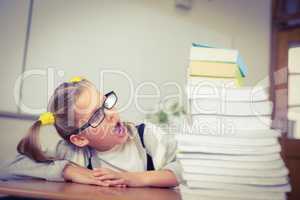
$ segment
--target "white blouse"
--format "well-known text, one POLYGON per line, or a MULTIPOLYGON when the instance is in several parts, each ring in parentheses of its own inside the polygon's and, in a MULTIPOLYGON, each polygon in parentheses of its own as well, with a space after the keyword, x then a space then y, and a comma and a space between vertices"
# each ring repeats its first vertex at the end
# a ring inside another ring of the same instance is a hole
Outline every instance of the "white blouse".
POLYGON ((126 171, 145 171, 146 169, 146 164, 141 156, 140 157, 139 151, 135 142, 133 139, 129 139, 129 141, 124 144, 118 145, 107 151, 103 152, 96 151, 96 155, 96 159, 95 157, 96 163, 99 159, 101 167, 104 167, 120 171, 118 168, 120 168, 126 171), (118 167, 113 167, 116 166, 118 167))

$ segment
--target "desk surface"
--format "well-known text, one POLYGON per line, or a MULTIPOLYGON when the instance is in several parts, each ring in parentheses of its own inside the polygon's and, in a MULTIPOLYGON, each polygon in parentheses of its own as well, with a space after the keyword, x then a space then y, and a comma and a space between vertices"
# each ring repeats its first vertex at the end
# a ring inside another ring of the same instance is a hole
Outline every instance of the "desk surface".
POLYGON ((35 198, 54 199, 68 199, 79 200, 83 199, 96 200, 136 200, 181 200, 180 195, 178 191, 171 189, 149 188, 124 188, 102 187, 97 186, 87 185, 72 183, 67 183, 51 182, 39 180, 19 180, 15 181, 0 181, 0 194, 3 194, 13 196, 31 197, 35 198))

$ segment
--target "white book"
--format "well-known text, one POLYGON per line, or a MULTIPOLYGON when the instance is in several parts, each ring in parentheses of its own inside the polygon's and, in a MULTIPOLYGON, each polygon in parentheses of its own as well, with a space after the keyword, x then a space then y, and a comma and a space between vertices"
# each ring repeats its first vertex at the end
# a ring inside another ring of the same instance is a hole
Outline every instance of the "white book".
POLYGON ((284 162, 281 160, 277 160, 266 162, 252 162, 232 161, 226 161, 210 160, 190 159, 180 159, 179 161, 183 168, 188 167, 192 167, 192 166, 196 167, 200 166, 203 167, 218 167, 222 166, 222 168, 237 169, 260 170, 275 169, 279 169, 285 167, 284 162))
MULTIPOLYGON (((217 196, 209 195, 211 196, 206 195, 198 194, 182 193, 181 195, 181 199, 184 200, 257 200, 255 199, 259 200, 261 198, 252 198, 251 196, 247 197, 229 197, 217 196)), ((286 197, 282 199, 278 198, 276 199, 273 198, 272 200, 286 200, 286 197)), ((270 200, 268 199, 263 199, 266 200, 270 200)))
POLYGON ((258 185, 267 186, 278 185, 287 184, 288 182, 288 178, 286 177, 263 178, 253 177, 248 177, 228 176, 208 175, 198 174, 196 177, 195 175, 189 176, 183 176, 183 179, 187 181, 195 181, 204 182, 206 181, 210 182, 229 183, 241 184, 258 185))
POLYGON ((269 98, 268 92, 266 88, 262 87, 248 87, 232 88, 220 87, 215 84, 207 82, 203 82, 196 85, 192 85, 188 84, 187 87, 187 97, 190 99, 202 98, 215 99, 225 101, 244 101, 248 102, 261 101, 267 101, 269 98))
POLYGON ((268 138, 245 138, 227 137, 211 135, 176 135, 175 137, 178 143, 178 145, 182 145, 189 146, 187 145, 195 146, 206 145, 204 144, 210 145, 210 144, 214 146, 217 145, 235 145, 240 146, 238 145, 251 146, 267 146, 279 144, 277 138, 272 137, 268 138))
POLYGON ((222 62, 237 63, 237 61, 239 54, 237 50, 231 49, 212 48, 208 48, 196 47, 192 46, 190 50, 190 60, 212 61, 222 62))
POLYGON ((206 85, 212 85, 216 87, 227 88, 236 88, 240 87, 238 84, 237 80, 233 78, 222 78, 204 77, 194 77, 188 76, 187 81, 187 85, 190 86, 194 86, 194 87, 206 85))
POLYGON ((201 127, 206 127, 214 131, 226 128, 229 129, 229 128, 235 130, 261 130, 270 129, 272 123, 271 116, 227 116, 209 115, 193 114, 192 116, 191 114, 192 122, 193 124, 197 124, 201 127))
POLYGON ((207 99, 193 99, 191 100, 190 101, 190 113, 193 114, 202 114, 219 115, 240 116, 255 116, 266 115, 268 116, 272 114, 272 102, 270 101, 252 102, 238 102, 222 101, 207 99))
POLYGON ((184 167, 183 168, 183 175, 185 175, 185 177, 190 174, 191 176, 193 175, 197 176, 197 174, 212 175, 236 176, 249 177, 258 177, 262 178, 271 177, 281 177, 286 176, 288 175, 288 171, 286 167, 284 167, 276 169, 263 169, 259 170, 239 169, 235 169, 218 167, 194 166, 186 166, 184 167))
POLYGON ((292 108, 289 108, 288 111, 288 119, 292 121, 293 121, 293 125, 292 130, 293 132, 290 134, 294 137, 292 138, 296 138, 299 139, 300 137, 300 107, 296 107, 292 108))
POLYGON ((214 135, 226 137, 230 137, 251 138, 263 138, 278 137, 282 134, 279 130, 273 129, 249 130, 227 128, 226 130, 218 129, 215 131, 213 130, 209 127, 204 126, 200 126, 196 123, 191 123, 193 124, 184 124, 183 128, 182 129, 177 135, 186 135, 184 136, 188 137, 191 135, 214 135))
POLYGON ((238 161, 249 162, 256 161, 263 162, 267 162, 281 159, 281 157, 278 153, 261 155, 250 156, 244 155, 223 155, 219 154, 201 153, 179 153, 175 155, 177 159, 201 159, 214 160, 233 161, 238 161))
POLYGON ((288 65, 288 69, 289 73, 300 73, 300 61, 299 57, 300 53, 300 48, 298 47, 294 48, 289 48, 288 65))
MULTIPOLYGON (((287 199, 284 193, 282 196, 276 198, 270 197, 269 199, 267 198, 262 197, 262 198, 253 196, 245 197, 247 196, 241 197, 235 197, 237 196, 232 197, 224 196, 220 196, 220 194, 219 193, 215 195, 213 194, 208 195, 206 194, 195 194, 185 193, 181 193, 181 199, 184 200, 257 200, 261 199, 266 200, 285 200, 287 199)), ((268 196, 268 194, 265 195, 268 196)), ((222 195, 224 195, 223 193, 222 195)))
POLYGON ((211 153, 227 154, 240 155, 261 155, 274 153, 278 153, 281 151, 281 147, 278 143, 277 145, 268 146, 260 147, 247 147, 243 146, 223 145, 204 145, 198 146, 178 145, 177 148, 180 153, 183 152, 190 152, 211 153))
POLYGON ((228 197, 230 198, 222 197, 206 196, 202 195, 192 194, 187 193, 183 193, 182 192, 180 200, 181 199, 182 200, 221 200, 219 199, 224 200, 248 200, 250 199, 240 198, 236 198, 228 197))
POLYGON ((262 186, 243 184, 236 184, 230 183, 232 184, 224 183, 210 182, 206 181, 199 184, 199 181, 188 181, 186 186, 190 189, 192 190, 196 190, 201 188, 204 189, 222 189, 232 191, 240 191, 259 192, 290 192, 291 190, 291 186, 288 184, 279 185, 269 186, 262 186))
POLYGON ((251 200, 257 199, 266 200, 282 200, 286 198, 286 197, 285 193, 281 192, 255 192, 255 194, 254 195, 252 191, 233 191, 221 189, 192 189, 185 187, 187 186, 180 185, 180 192, 183 200, 187 199, 190 200, 195 199, 200 200, 210 198, 216 200, 223 199, 221 200, 228 199, 237 200, 241 199, 246 200, 246 199, 251 200))
POLYGON ((291 75, 289 76, 288 85, 288 105, 291 106, 300 106, 300 97, 299 93, 300 89, 300 75, 291 75))

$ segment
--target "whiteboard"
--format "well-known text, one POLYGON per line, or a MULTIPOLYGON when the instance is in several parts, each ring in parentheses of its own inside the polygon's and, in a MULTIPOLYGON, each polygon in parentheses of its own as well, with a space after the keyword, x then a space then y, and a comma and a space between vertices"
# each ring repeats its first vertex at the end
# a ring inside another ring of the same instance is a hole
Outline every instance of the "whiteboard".
POLYGON ((78 0, 74 1, 44 0, 46 1, 35 1, 34 5, 32 25, 26 70, 30 76, 24 80, 23 95, 22 102, 24 106, 23 113, 37 114, 46 110, 47 102, 55 86, 75 75, 82 75, 94 82, 101 91, 107 91, 114 90, 119 96, 118 108, 121 110, 121 114, 131 119, 140 119, 147 113, 152 111, 168 94, 178 94, 178 89, 173 85, 166 85, 166 82, 171 81, 179 85, 182 93, 184 89, 190 46, 192 42, 204 43, 226 47, 230 47, 231 37, 205 29, 191 16, 176 10, 173 1, 157 1, 154 5, 153 1, 134 1, 130 3, 126 1, 103 1, 95 0, 86 2, 78 0), (143 94, 155 94, 158 88, 160 92, 159 97, 153 98, 140 98, 137 102, 133 98, 136 93, 143 94), (104 83, 100 85, 100 73, 104 70, 114 70, 125 72, 126 77, 117 73, 105 73, 104 83), (138 87, 144 81, 151 82, 138 87), (48 84, 48 75, 53 77, 48 84), (157 86, 156 90, 153 84, 157 86))

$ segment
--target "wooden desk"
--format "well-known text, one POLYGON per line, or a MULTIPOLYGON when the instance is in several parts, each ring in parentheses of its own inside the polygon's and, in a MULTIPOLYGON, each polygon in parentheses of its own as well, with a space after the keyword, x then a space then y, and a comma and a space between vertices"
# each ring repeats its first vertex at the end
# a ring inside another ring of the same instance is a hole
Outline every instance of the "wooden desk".
POLYGON ((72 183, 67 183, 51 182, 40 180, 18 180, 16 181, 0 181, 0 194, 8 195, 10 196, 29 197, 43 199, 65 199, 80 200, 84 199, 93 200, 154 200, 181 200, 180 196, 179 191, 171 189, 149 188, 124 188, 102 187, 97 186, 87 185, 72 183))

